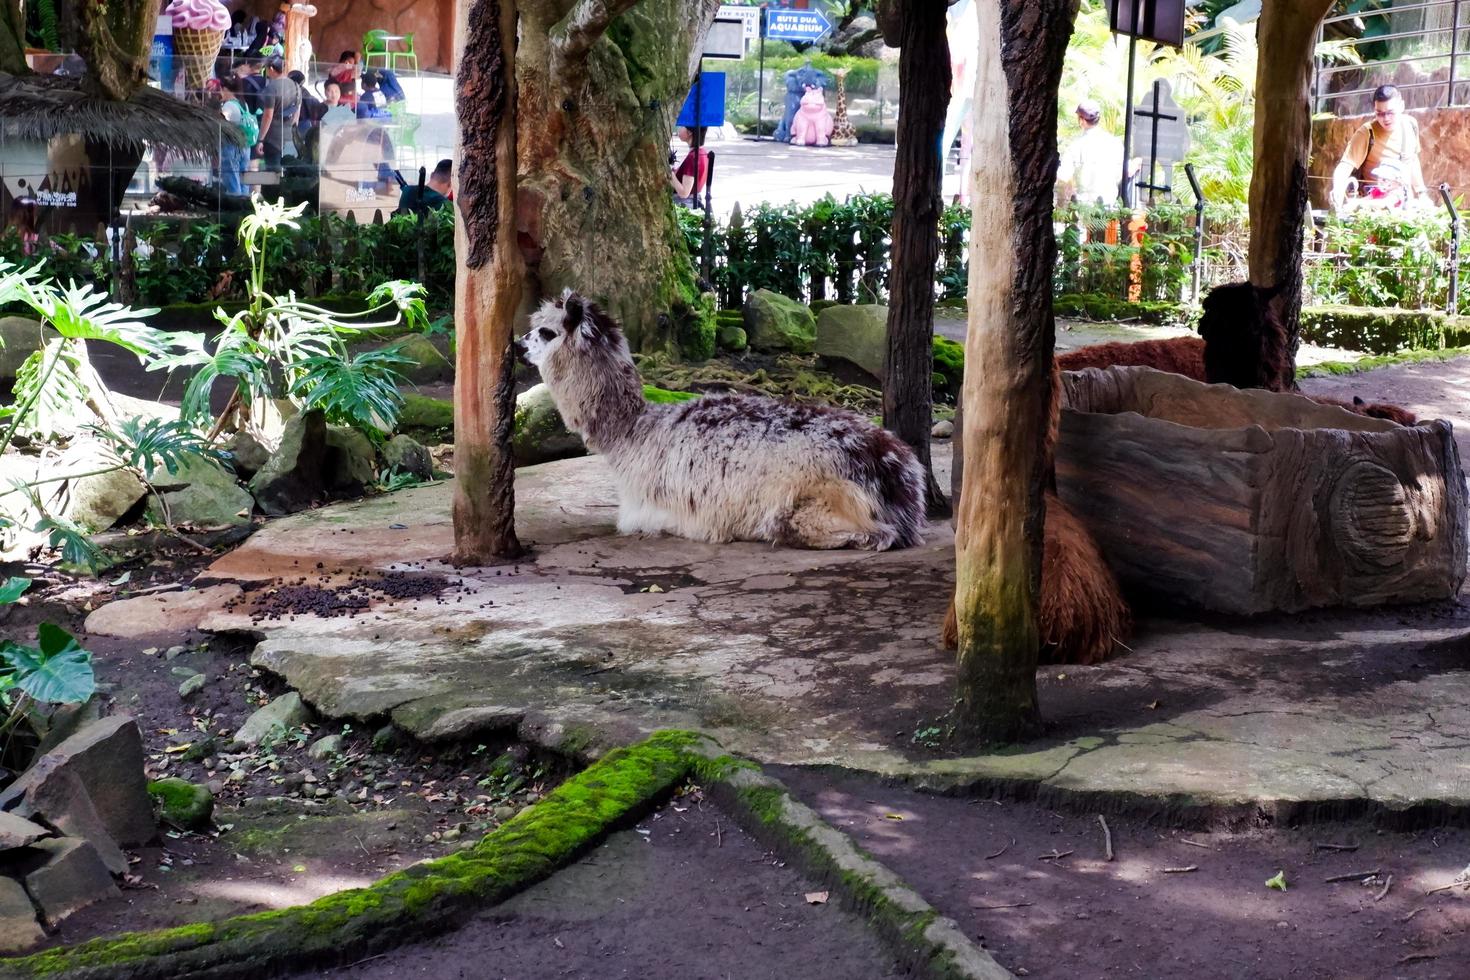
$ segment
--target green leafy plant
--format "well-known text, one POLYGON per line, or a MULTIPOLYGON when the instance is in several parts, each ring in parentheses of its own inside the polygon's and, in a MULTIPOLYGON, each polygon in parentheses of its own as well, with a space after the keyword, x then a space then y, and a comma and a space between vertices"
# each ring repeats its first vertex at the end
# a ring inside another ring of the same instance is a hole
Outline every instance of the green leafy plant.
MULTIPOLYGON (((90 655, 68 631, 51 623, 42 623, 37 629, 36 645, 21 644, 8 639, 0 641, 0 706, 6 712, 0 730, 6 737, 4 757, 7 764, 14 763, 12 738, 17 727, 24 722, 33 734, 32 742, 49 728, 46 712, 54 705, 84 702, 96 692, 96 682, 90 655)), ((16 603, 33 582, 29 578, 13 577, 0 582, 0 606, 16 603)))
POLYGON ((375 440, 392 430, 403 402, 397 387, 402 380, 398 369, 409 362, 394 350, 349 353, 348 342, 401 325, 421 332, 428 327, 422 287, 406 281, 385 282, 370 293, 366 311, 343 314, 300 300, 292 289, 280 295, 269 287, 272 264, 280 260, 284 230, 299 230, 304 204, 293 207, 256 199, 254 211, 242 220, 239 232, 241 251, 249 262, 245 285, 248 305, 232 314, 218 308, 215 315, 223 328, 211 349, 188 350, 167 360, 166 366, 196 369, 184 393, 182 412, 184 419, 201 420, 210 417, 210 393, 217 378, 234 381, 230 403, 211 428, 211 439, 223 431, 263 422, 266 407, 273 399, 291 399, 301 408, 321 408, 331 421, 354 426, 375 440))

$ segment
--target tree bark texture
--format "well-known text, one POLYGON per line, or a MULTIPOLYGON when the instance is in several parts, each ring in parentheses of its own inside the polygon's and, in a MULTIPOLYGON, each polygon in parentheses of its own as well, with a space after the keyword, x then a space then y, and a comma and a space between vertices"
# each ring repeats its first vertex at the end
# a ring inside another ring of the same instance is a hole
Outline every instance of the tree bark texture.
POLYGON ((1056 119, 1061 70, 1078 0, 1002 0, 979 3, 980 46, 975 105, 1008 109, 974 114, 974 186, 990 189, 976 199, 971 248, 962 441, 966 470, 956 529, 957 612, 959 640, 956 727, 966 737, 988 741, 1021 739, 1040 725, 1035 678, 1040 641, 1037 621, 1047 467, 1043 446, 1049 423, 1054 332, 1050 278, 1056 248, 1052 225, 1052 188, 1057 166, 1056 119))
POLYGON ((462 0, 459 11, 456 104, 459 127, 456 172, 456 324, 455 453, 456 485, 453 506, 456 564, 477 564, 514 557, 522 552, 514 530, 514 464, 511 446, 514 412, 514 327, 526 274, 516 238, 513 208, 517 192, 516 111, 516 47, 518 14, 516 0, 462 0))
MULTIPOLYGON (((1284 335, 1285 348, 1293 365, 1299 340, 1302 285, 1301 253, 1308 203, 1307 169, 1310 150, 1310 98, 1314 49, 1321 21, 1332 5, 1332 0, 1265 0, 1257 26, 1258 48, 1254 130, 1253 170, 1249 194, 1250 239, 1249 246, 1249 281, 1269 294, 1265 301, 1284 335)), ((1285 375, 1293 380, 1294 370, 1285 375)))
POLYGON ((18 0, 0 0, 0 72, 11 74, 25 74, 30 72, 25 60, 25 18, 18 0))
POLYGON ((82 28, 77 40, 78 52, 89 66, 84 82, 98 97, 122 101, 126 100, 148 81, 148 62, 161 0, 84 0, 81 11, 82 28))
POLYGON ((932 406, 934 280, 939 254, 939 223, 943 208, 941 192, 943 148, 938 146, 949 101, 951 76, 945 5, 931 0, 909 0, 902 9, 900 59, 900 106, 894 174, 890 289, 883 391, 883 424, 912 447, 926 470, 926 497, 930 517, 948 516, 948 503, 933 474, 930 447, 932 406))
POLYGON ((580 0, 521 0, 522 28, 518 58, 520 190, 516 221, 534 289, 545 297, 571 286, 594 298, 622 322, 635 351, 673 346, 696 350, 703 335, 713 338, 713 310, 702 303, 693 265, 678 231, 668 183, 667 149, 679 108, 688 92, 718 0, 580 0))

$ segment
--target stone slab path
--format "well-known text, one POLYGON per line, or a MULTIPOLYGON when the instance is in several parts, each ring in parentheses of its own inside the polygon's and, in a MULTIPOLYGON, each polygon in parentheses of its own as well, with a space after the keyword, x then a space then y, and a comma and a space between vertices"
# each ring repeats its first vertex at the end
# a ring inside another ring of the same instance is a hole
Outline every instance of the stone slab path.
MULTIPOLYGON (((121 632, 132 614, 156 621, 174 604, 206 630, 248 632, 260 638, 252 662, 283 677, 320 711, 337 718, 390 719, 424 740, 472 737, 493 729, 518 729, 523 738, 591 752, 661 727, 698 727, 763 763, 832 764, 944 786, 1015 780, 1050 790, 1141 799, 1159 805, 1410 808, 1427 802, 1470 807, 1470 611, 1455 603, 1396 610, 1327 612, 1250 622, 1143 617, 1130 654, 1098 667, 1045 667, 1038 676, 1048 738, 1002 753, 952 759, 922 747, 913 734, 935 726, 952 701, 952 659, 936 642, 952 582, 952 536, 947 525, 933 526, 919 548, 884 554, 792 551, 755 544, 713 546, 676 539, 616 536, 612 485, 601 461, 591 457, 523 469, 517 473, 518 526, 532 556, 506 567, 457 570, 442 562, 451 545, 451 485, 433 485, 274 521, 203 575, 198 584, 244 584, 257 598, 273 580, 339 581, 364 570, 406 569, 444 574, 452 586, 434 597, 381 602, 355 616, 263 618, 217 589, 214 611, 201 610, 195 592, 143 597, 97 611, 89 628, 121 632)), ((948 445, 938 443, 938 466, 948 470, 948 445)))

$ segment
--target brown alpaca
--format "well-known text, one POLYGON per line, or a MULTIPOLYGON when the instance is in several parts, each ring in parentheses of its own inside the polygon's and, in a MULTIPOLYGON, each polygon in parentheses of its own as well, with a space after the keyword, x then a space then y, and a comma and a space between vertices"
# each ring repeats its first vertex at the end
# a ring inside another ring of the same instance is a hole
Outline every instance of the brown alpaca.
MULTIPOLYGON (((1239 358, 1215 356, 1221 340, 1207 341, 1199 337, 1187 336, 1174 338, 1133 342, 1111 342, 1084 347, 1057 355, 1054 361, 1062 372, 1114 366, 1143 366, 1181 375, 1206 383, 1227 383, 1242 387, 1238 382, 1246 379, 1230 365, 1238 365, 1239 358), (1211 364, 1235 377, 1211 377, 1211 364)), ((1417 416, 1403 408, 1388 403, 1369 403, 1358 397, 1346 401, 1296 392, 1320 404, 1334 406, 1364 416, 1390 420, 1402 425, 1416 425, 1417 416)))
MULTIPOLYGON (((1106 660, 1131 631, 1132 619, 1119 585, 1087 528, 1058 497, 1054 487, 1047 487, 1045 499, 1039 626, 1043 643, 1038 662, 1052 664, 1092 664, 1106 660)), ((1049 470, 1052 466, 1060 421, 1060 366, 1053 361, 1050 420, 1043 451, 1049 470)), ((952 596, 942 628, 942 641, 946 649, 958 648, 957 615, 952 596)), ((957 505, 962 479, 963 457, 957 450, 952 488, 957 505)), ((962 433, 962 406, 957 408, 955 430, 962 433)))

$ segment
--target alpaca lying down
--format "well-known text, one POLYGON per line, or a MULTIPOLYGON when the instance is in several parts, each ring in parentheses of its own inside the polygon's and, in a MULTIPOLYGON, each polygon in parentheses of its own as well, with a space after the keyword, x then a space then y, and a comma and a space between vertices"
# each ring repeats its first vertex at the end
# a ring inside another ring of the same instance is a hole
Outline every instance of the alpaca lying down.
POLYGON ((899 439, 851 412, 750 396, 706 397, 678 404, 650 404, 644 400, 641 381, 619 326, 597 306, 570 290, 532 315, 530 329, 519 345, 525 357, 539 370, 567 427, 605 458, 614 475, 619 495, 618 529, 622 533, 667 533, 710 542, 748 540, 819 549, 852 547, 879 550, 918 544, 924 524, 924 474, 912 450, 899 439))

